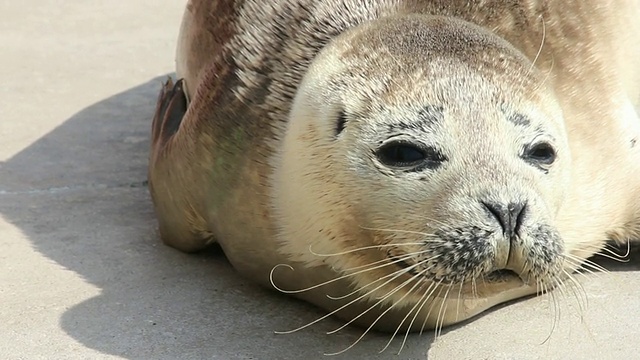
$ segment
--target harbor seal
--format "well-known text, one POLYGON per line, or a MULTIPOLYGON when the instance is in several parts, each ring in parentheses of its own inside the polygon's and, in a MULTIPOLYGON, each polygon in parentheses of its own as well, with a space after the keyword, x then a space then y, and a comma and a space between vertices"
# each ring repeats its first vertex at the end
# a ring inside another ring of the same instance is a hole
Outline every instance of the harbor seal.
POLYGON ((608 240, 625 243, 638 237, 640 229, 640 145, 640 122, 634 108, 640 98, 640 70, 636 65, 640 49, 640 4, 629 0, 462 1, 370 0, 303 0, 257 1, 189 0, 184 14, 176 56, 178 82, 167 81, 161 92, 153 123, 148 180, 163 242, 180 250, 193 253, 217 241, 236 270, 260 284, 303 298, 351 324, 393 332, 437 328, 465 320, 497 304, 523 296, 573 284, 572 273, 589 264, 587 258, 603 249, 608 240))

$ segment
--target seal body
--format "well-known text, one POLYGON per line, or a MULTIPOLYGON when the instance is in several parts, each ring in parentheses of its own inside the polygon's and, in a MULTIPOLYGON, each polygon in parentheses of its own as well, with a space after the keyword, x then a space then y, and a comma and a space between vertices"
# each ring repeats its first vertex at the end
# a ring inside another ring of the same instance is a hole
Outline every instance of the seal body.
POLYGON ((640 54, 640 3, 629 0, 526 1, 306 0, 253 1, 190 0, 186 7, 177 52, 178 83, 167 82, 160 96, 153 126, 149 184, 164 243, 190 253, 217 241, 236 270, 260 284, 294 294, 350 322, 385 330, 416 330, 460 322, 504 301, 572 283, 568 278, 611 239, 622 243, 637 238, 640 230, 640 144, 640 123, 635 108, 640 97, 640 69, 635 65, 640 54))

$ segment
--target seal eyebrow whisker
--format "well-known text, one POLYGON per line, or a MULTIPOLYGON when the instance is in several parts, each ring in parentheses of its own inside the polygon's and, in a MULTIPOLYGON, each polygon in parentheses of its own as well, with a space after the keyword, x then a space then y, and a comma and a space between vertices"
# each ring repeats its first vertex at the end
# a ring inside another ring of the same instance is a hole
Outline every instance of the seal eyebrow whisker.
POLYGON ((546 26, 544 18, 542 14, 539 14, 540 17, 542 25, 542 39, 538 50, 532 62, 528 71, 530 74, 533 69, 538 59, 541 54, 546 38, 546 26))
POLYGON ((536 92, 545 84, 553 70, 555 64, 555 60, 553 56, 553 54, 551 54, 551 62, 549 68, 544 77, 540 82, 534 89, 532 93, 534 93, 536 92))

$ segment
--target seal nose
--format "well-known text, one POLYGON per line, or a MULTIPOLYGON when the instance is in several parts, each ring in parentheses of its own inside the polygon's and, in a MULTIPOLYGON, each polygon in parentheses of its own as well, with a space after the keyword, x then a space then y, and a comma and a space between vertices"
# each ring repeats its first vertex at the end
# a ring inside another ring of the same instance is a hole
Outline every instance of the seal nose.
POLYGON ((526 211, 526 203, 514 203, 504 204, 485 202, 482 203, 490 214, 496 219, 501 226, 504 234, 509 239, 518 234, 521 225, 526 211))

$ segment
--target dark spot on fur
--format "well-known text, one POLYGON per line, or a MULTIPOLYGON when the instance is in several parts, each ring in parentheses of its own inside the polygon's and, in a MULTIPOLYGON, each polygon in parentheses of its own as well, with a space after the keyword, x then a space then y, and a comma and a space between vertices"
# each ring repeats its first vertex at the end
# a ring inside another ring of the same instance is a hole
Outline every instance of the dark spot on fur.
POLYGON ((335 131, 335 135, 336 137, 340 135, 343 131, 345 127, 346 123, 346 115, 344 111, 340 110, 337 117, 336 127, 335 131))
POLYGON ((633 138, 632 140, 631 138, 630 145, 631 143, 631 148, 634 148, 637 142, 637 138, 633 138))
POLYGON ((399 121, 387 124, 387 130, 391 133, 395 133, 409 131, 417 131, 425 133, 433 132, 434 125, 442 121, 444 117, 443 108, 442 106, 438 106, 426 105, 417 114, 417 119, 399 119, 399 121))
POLYGON ((528 126, 531 124, 531 120, 526 116, 522 114, 517 113, 510 115, 507 119, 507 120, 516 125, 521 126, 528 126))

